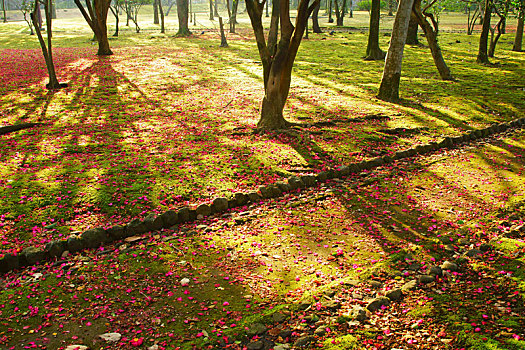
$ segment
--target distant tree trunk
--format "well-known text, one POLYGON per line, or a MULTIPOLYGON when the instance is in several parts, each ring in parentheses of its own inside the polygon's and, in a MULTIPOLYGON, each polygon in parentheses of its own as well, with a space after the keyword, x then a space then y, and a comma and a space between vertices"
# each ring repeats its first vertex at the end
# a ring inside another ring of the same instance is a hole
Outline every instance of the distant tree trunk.
POLYGON ((472 35, 474 28, 475 23, 479 15, 479 7, 476 7, 473 13, 471 15, 471 12, 470 7, 467 7, 467 35, 472 35))
POLYGON ((265 3, 265 17, 269 17, 269 5, 270 1, 268 0, 265 3))
POLYGON ((153 10, 154 20, 154 24, 158 24, 160 23, 159 18, 159 10, 158 5, 160 0, 154 0, 153 3, 153 10))
POLYGON ((318 16, 320 9, 320 1, 318 5, 316 8, 315 8, 312 14, 312 31, 315 33, 322 33, 322 31, 319 25, 318 16))
POLYGON ((111 6, 110 5, 110 9, 115 18, 115 31, 113 35, 114 37, 118 37, 119 33, 119 9, 117 5, 115 8, 115 9, 111 6))
POLYGON ((180 36, 187 36, 191 34, 191 33, 188 27, 188 0, 177 0, 177 9, 179 28, 177 35, 180 36))
POLYGON ((344 17, 346 13, 346 0, 343 0, 342 5, 340 10, 339 7, 338 0, 334 0, 335 7, 334 11, 336 15, 336 25, 339 26, 343 26, 344 24, 344 17))
POLYGON ((215 0, 213 1, 214 5, 214 15, 217 17, 219 17, 218 8, 218 0, 215 0))
MULTIPOLYGON (((525 10, 521 10, 519 15, 516 32, 515 38, 513 46, 512 51, 521 52, 522 50, 522 43, 523 39, 524 29, 525 10)), ((525 8, 525 3, 524 6, 525 8)))
POLYGON ((224 29, 222 17, 219 16, 219 22, 221 38, 221 42, 220 47, 228 47, 228 45, 225 34, 224 29))
POLYGON ((45 86, 51 90, 60 89, 61 86, 57 79, 52 53, 52 28, 51 9, 50 0, 44 0, 44 9, 46 17, 47 46, 38 23, 37 12, 40 5, 40 1, 35 1, 35 6, 33 12, 31 13, 31 17, 42 51, 45 61, 48 72, 49 78, 49 83, 45 86))
POLYGON ((229 0, 225 0, 227 10, 228 14, 228 19, 231 19, 231 9, 230 2, 229 0))
POLYGON ((237 23, 236 19, 238 8, 239 0, 233 0, 232 3, 232 7, 231 16, 229 21, 230 27, 230 33, 235 33, 235 27, 237 23))
POLYGON ((209 19, 213 21, 214 19, 214 15, 213 0, 209 0, 209 10, 210 16, 209 14, 209 19))
POLYGON ((378 98, 387 101, 395 101, 399 99, 399 87, 403 55, 407 32, 410 19, 410 15, 412 8, 413 0, 400 0, 399 3, 394 21, 390 43, 385 62, 383 74, 378 94, 378 98))
POLYGON ((353 1, 351 0, 349 0, 349 18, 353 18, 353 1))
POLYGON ((439 45, 437 39, 437 23, 431 14, 423 13, 421 9, 421 0, 415 0, 413 5, 413 9, 412 14, 416 17, 417 21, 423 30, 432 54, 433 59, 440 76, 444 80, 453 80, 450 70, 445 62, 439 45), (432 21, 431 25, 427 19, 427 17, 430 17, 432 21))
POLYGON ((290 2, 286 0, 274 0, 272 7, 272 13, 268 40, 265 39, 264 28, 262 24, 262 17, 264 2, 260 4, 259 0, 246 0, 246 6, 254 32, 260 57, 262 62, 265 91, 265 95, 262 102, 261 116, 256 128, 264 130, 273 130, 286 128, 290 124, 283 118, 283 110, 289 93, 293 64, 303 36, 309 17, 320 0, 315 0, 310 4, 310 0, 300 0, 294 27, 290 21, 290 2), (279 26, 280 28, 280 40, 279 37, 279 26))
POLYGON ((489 64, 488 55, 488 39, 490 27, 490 23, 492 10, 492 5, 491 0, 485 0, 485 9, 483 18, 483 22, 482 29, 480 37, 479 47, 477 59, 477 63, 485 64, 489 64))
POLYGON ((3 17, 3 23, 7 23, 6 7, 6 3, 5 0, 2 0, 3 17))
POLYGON ((158 6, 160 17, 161 33, 165 34, 165 17, 162 5, 162 0, 158 0, 158 6))
POLYGON ((52 1, 51 6, 51 17, 52 19, 56 19, 57 18, 56 5, 55 1, 52 1))
POLYGON ((417 45, 419 44, 418 37, 418 31, 419 27, 418 20, 414 13, 412 11, 409 23, 407 36, 406 40, 406 44, 409 45, 417 45))
POLYGON ((328 0, 329 2, 329 7, 328 14, 329 18, 328 22, 331 23, 335 22, 333 20, 332 14, 333 10, 332 7, 333 1, 337 1, 335 0, 328 0))
POLYGON ((86 0, 87 12, 80 0, 74 0, 74 1, 88 24, 93 31, 98 43, 98 50, 97 55, 103 56, 108 55, 112 55, 113 53, 110 48, 107 33, 107 16, 111 2, 111 0, 93 0, 93 5, 90 0, 86 0))
POLYGON ((490 44, 488 52, 488 56, 492 58, 494 57, 496 45, 502 34, 504 34, 504 30, 506 18, 503 15, 498 22, 495 29, 491 31, 491 37, 490 44), (494 31, 496 31, 496 35, 494 37, 494 31))
POLYGON ((176 3, 176 1, 170 1, 169 4, 168 9, 165 14, 165 16, 169 16, 169 14, 172 8, 176 3))
POLYGON ((386 54, 380 49, 379 44, 379 35, 380 13, 380 0, 372 0, 371 6, 370 19, 369 31, 368 42, 366 52, 365 60, 380 60, 384 59, 386 54))

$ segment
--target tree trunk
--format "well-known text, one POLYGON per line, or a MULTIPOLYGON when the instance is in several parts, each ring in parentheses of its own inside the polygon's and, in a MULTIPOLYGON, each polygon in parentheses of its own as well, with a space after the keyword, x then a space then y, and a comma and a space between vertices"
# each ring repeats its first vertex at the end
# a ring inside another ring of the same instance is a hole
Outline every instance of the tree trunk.
POLYGON ((418 20, 414 13, 411 13, 411 15, 409 23, 407 36, 406 40, 406 44, 409 45, 417 45, 419 44, 418 37, 418 30, 419 26, 418 24, 418 20))
MULTIPOLYGON (((521 52, 522 50, 522 43, 523 39, 524 29, 525 10, 521 10, 519 15, 516 32, 515 38, 513 46, 512 51, 521 52)), ((525 3, 524 6, 525 8, 525 3)))
POLYGON ((209 0, 209 11, 210 15, 209 16, 209 20, 214 20, 214 15, 213 0, 209 0))
POLYGON ((51 6, 51 17, 52 19, 56 19, 57 18, 56 5, 55 1, 52 1, 51 6))
POLYGON ((416 17, 417 22, 422 28, 425 34, 434 62, 442 80, 453 80, 450 70, 445 62, 439 45, 437 39, 437 32, 431 24, 427 21, 425 14, 422 13, 421 6, 421 0, 415 0, 413 7, 412 15, 416 17))
POLYGON ((397 101, 399 98, 399 87, 403 55, 407 33, 411 10, 412 10, 413 0, 400 0, 394 21, 389 49, 385 61, 384 69, 378 95, 378 98, 387 101, 397 101))
POLYGON ((492 58, 494 57, 496 45, 502 34, 504 34, 505 21, 505 17, 500 17, 500 19, 497 24, 496 27, 497 33, 495 37, 493 31, 491 34, 491 40, 488 52, 488 56, 492 58))
POLYGON ((351 0, 349 0, 349 18, 353 18, 353 8, 352 10, 353 5, 353 1, 351 0))
POLYGON ((107 15, 109 11, 111 0, 93 0, 93 4, 88 0, 86 2, 87 12, 80 0, 74 0, 75 3, 93 32, 98 42, 98 50, 97 55, 101 56, 112 55, 113 53, 110 49, 107 32, 107 15))
POLYGON ((336 15, 336 25, 339 26, 343 26, 344 24, 344 19, 346 4, 346 0, 343 0, 341 9, 340 10, 338 0, 334 0, 334 3, 335 7, 334 11, 336 15))
POLYGON ((49 0, 45 0, 44 5, 46 18, 47 46, 42 34, 40 26, 38 24, 37 12, 40 5, 40 1, 35 1, 35 6, 33 12, 31 13, 31 17, 42 51, 45 61, 48 72, 49 78, 49 83, 45 86, 51 90, 60 89, 61 86, 57 78, 52 55, 52 23, 50 7, 49 0))
POLYGON ((262 62, 265 92, 261 108, 261 116, 256 128, 262 130, 273 130, 286 128, 289 124, 283 117, 283 109, 289 93, 293 64, 307 25, 309 17, 318 4, 319 0, 315 0, 309 7, 310 0, 301 0, 298 5, 295 26, 290 22, 290 0, 274 0, 270 29, 268 33, 268 40, 265 39, 265 31, 262 24, 262 15, 265 5, 257 0, 246 0, 246 6, 254 32, 260 57, 262 62), (280 38, 277 45, 277 39, 279 35, 279 22, 280 24, 280 38))
POLYGON ((160 23, 159 18, 159 10, 158 5, 160 0, 154 0, 153 3, 153 8, 154 24, 158 24, 160 23))
POLYGON ((312 14, 312 31, 315 33, 322 33, 322 31, 319 25, 318 16, 320 8, 320 1, 319 4, 314 10, 312 14))
POLYGON ((332 11, 333 13, 332 7, 333 1, 337 1, 335 0, 328 0, 329 2, 329 9, 328 13, 329 17, 328 21, 329 23, 333 23, 332 11))
POLYGON ((388 16, 393 16, 394 5, 394 1, 396 0, 388 0, 388 16))
POLYGON ((177 9, 179 28, 177 35, 180 36, 187 36, 191 34, 191 33, 188 27, 188 0, 177 0, 177 9))
POLYGON ((366 52, 365 60, 383 60, 386 54, 380 49, 379 44, 379 35, 380 13, 380 0, 372 0, 371 6, 370 19, 369 31, 368 42, 366 52))
POLYGON ((160 0, 158 0, 158 5, 160 17, 161 33, 165 34, 165 17, 162 5, 162 1, 160 0))
POLYGON ((232 7, 231 16, 229 21, 230 27, 230 33, 235 33, 235 26, 237 23, 236 19, 238 8, 238 6, 239 0, 233 0, 232 3, 232 7))
POLYGON ((480 38, 478 54, 477 59, 477 63, 485 64, 489 64, 488 55, 488 39, 490 27, 490 23, 492 10, 492 5, 491 0, 485 0, 485 9, 483 19, 483 24, 481 33, 480 38))
POLYGON ((113 35, 114 37, 118 37, 119 33, 119 9, 117 5, 115 9, 114 8, 110 6, 110 9, 115 18, 115 31, 113 35))
POLYGON ((4 0, 2 0, 3 17, 3 23, 7 23, 6 6, 6 1, 4 0))
POLYGON ((221 38, 221 42, 220 47, 228 47, 228 45, 224 31, 224 29, 222 17, 219 16, 219 22, 221 38))

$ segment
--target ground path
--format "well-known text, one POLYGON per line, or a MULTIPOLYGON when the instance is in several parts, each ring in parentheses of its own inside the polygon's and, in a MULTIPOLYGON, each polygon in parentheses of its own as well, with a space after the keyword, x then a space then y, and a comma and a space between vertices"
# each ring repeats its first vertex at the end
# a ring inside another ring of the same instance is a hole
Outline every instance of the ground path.
POLYGON ((73 344, 85 344, 92 349, 163 348, 204 348, 216 346, 235 349, 299 348, 302 343, 313 348, 344 349, 350 348, 421 349, 473 348, 518 349, 524 346, 525 313, 523 301, 525 268, 524 243, 524 130, 517 130, 456 148, 438 151, 425 157, 410 158, 283 197, 142 237, 131 237, 114 245, 6 274, 1 280, 3 291, 0 301, 0 345, 6 348, 58 348, 73 344), (120 339, 114 344, 97 337, 108 332, 120 333, 120 339), (391 294, 400 289, 401 295, 391 294))

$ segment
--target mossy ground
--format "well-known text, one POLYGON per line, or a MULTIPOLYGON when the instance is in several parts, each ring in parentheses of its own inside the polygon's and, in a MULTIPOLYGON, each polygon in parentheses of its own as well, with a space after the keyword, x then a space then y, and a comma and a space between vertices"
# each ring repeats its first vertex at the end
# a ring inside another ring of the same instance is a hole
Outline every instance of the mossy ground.
MULTIPOLYGON (((224 336, 233 341, 246 341, 244 327, 260 319, 271 325, 270 314, 278 309, 292 313, 288 326, 298 335, 309 333, 311 326, 301 323, 295 302, 306 301, 315 305, 331 289, 349 304, 333 314, 319 313, 320 321, 332 325, 335 332, 317 340, 328 348, 417 347, 423 340, 441 347, 469 347, 482 349, 523 348, 524 311, 523 237, 512 229, 523 222, 524 152, 523 131, 464 148, 454 149, 384 167, 326 187, 228 215, 170 230, 141 242, 71 257, 53 267, 49 264, 5 275, 2 279, 0 334, 2 345, 45 344, 52 348, 79 342, 98 348, 109 348, 96 337, 107 330, 125 335, 118 347, 129 348, 134 338, 147 344, 203 348, 207 342, 214 344, 224 336), (357 304, 347 284, 350 278, 360 283, 354 292, 371 298, 376 294, 361 281, 382 278, 387 286, 395 286, 416 276, 407 266, 418 263, 425 267, 452 258, 461 263, 462 272, 416 293, 382 313, 375 314, 366 326, 338 324, 331 318, 347 317, 350 306, 357 304), (445 254, 445 238, 458 246, 461 238, 474 247, 490 241, 495 250, 480 261, 445 254), (179 285, 183 277, 191 280, 189 287, 179 285)), ((474 64, 478 37, 449 32, 439 35, 444 55, 458 81, 440 82, 426 47, 407 47, 401 86, 402 104, 390 104, 375 99, 383 64, 362 61, 366 34, 359 32, 312 35, 301 44, 286 112, 287 119, 304 124, 297 136, 252 134, 262 93, 261 67, 249 29, 241 24, 239 34, 228 36, 230 48, 220 50, 217 33, 204 26, 187 39, 126 31, 111 41, 115 56, 97 59, 89 34, 76 19, 58 19, 54 53, 61 81, 69 81, 69 88, 53 93, 45 91, 46 74, 36 40, 28 36, 22 24, 0 24, 2 60, 0 125, 42 121, 46 125, 5 136, 0 140, 0 217, 3 251, 15 250, 98 225, 108 225, 150 212, 201 201, 234 190, 249 189, 292 173, 318 171, 326 167, 377 156, 475 128, 524 116, 525 57, 509 50, 512 34, 503 35, 492 67, 474 64), (390 135, 383 129, 424 127, 419 133, 390 135), (366 120, 369 115, 381 115, 383 119, 366 120)), ((365 27, 364 15, 357 13, 356 26, 365 27)), ((388 36, 382 36, 380 45, 386 50, 388 36)), ((455 29, 452 19, 444 17, 443 21, 455 29)))

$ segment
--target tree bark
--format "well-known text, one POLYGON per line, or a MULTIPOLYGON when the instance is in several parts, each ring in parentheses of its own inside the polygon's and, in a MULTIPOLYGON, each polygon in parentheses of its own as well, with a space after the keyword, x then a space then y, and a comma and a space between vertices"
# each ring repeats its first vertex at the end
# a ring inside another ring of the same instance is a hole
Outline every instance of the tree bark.
POLYGON ((314 10, 312 14, 312 31, 315 33, 322 33, 322 31, 319 25, 318 16, 320 8, 320 1, 319 4, 314 10))
POLYGON ((429 45, 434 62, 442 80, 454 80, 450 70, 444 60, 441 49, 438 43, 437 38, 437 30, 430 24, 426 18, 426 14, 423 13, 421 9, 421 0, 415 0, 413 8, 412 14, 416 17, 417 21, 423 30, 428 44, 429 45))
POLYGON ((52 26, 51 11, 49 1, 51 0, 44 0, 44 7, 46 18, 47 46, 45 41, 42 35, 41 29, 38 24, 37 12, 40 5, 40 1, 35 1, 35 6, 33 12, 31 13, 31 17, 42 51, 45 61, 48 72, 49 78, 49 83, 45 85, 48 89, 53 90, 60 89, 61 86, 57 79, 52 53, 52 26))
POLYGON ((492 10, 492 4, 491 0, 485 0, 485 9, 483 19, 482 31, 481 32, 479 46, 477 59, 477 63, 485 64, 489 64, 488 53, 488 39, 490 27, 490 23, 492 10))
POLYGON ((191 33, 188 27, 188 0, 177 0, 177 11, 178 17, 179 29, 177 33, 178 36, 187 36, 191 34, 191 33))
POLYGON ((388 16, 393 16, 394 5, 394 1, 396 0, 388 0, 388 16))
POLYGON ((334 0, 334 3, 335 7, 334 11, 336 15, 336 25, 339 26, 343 26, 344 24, 344 17, 346 13, 346 0, 343 0, 342 5, 340 10, 338 0, 334 0))
POLYGON ((228 45, 224 31, 224 29, 222 17, 219 16, 219 22, 221 38, 221 42, 220 47, 228 47, 228 45))
POLYGON ((328 21, 329 23, 333 23, 333 19, 332 14, 333 10, 332 9, 333 1, 337 1, 335 0, 328 0, 329 2, 329 9, 328 13, 329 17, 328 21))
POLYGON ((218 5, 217 0, 213 0, 214 6, 214 15, 217 17, 219 17, 218 9, 218 5))
POLYGON ((399 87, 403 55, 407 32, 410 19, 410 15, 412 8, 413 0, 400 0, 399 3, 394 21, 391 39, 385 62, 383 73, 378 95, 378 98, 387 101, 397 101, 399 98, 399 87))
POLYGON ((233 0, 232 3, 232 7, 230 21, 229 19, 230 25, 230 33, 235 33, 235 27, 237 23, 237 20, 236 22, 238 8, 239 0, 233 0))
POLYGON ((309 6, 310 0, 300 0, 298 5, 295 26, 290 22, 290 0, 274 0, 272 7, 272 14, 270 28, 267 42, 264 33, 265 33, 262 23, 262 15, 265 3, 257 0, 246 0, 246 6, 254 32, 260 57, 262 62, 265 92, 261 108, 261 116, 256 128, 260 130, 273 130, 286 128, 289 124, 284 118, 283 113, 284 106, 287 99, 290 87, 293 64, 307 25, 308 19, 320 0, 316 0, 309 6), (280 37, 277 45, 277 40, 280 28, 280 37))
POLYGON ((161 33, 165 34, 165 17, 162 5, 162 1, 160 0, 158 0, 158 5, 160 17, 161 33))
POLYGON ((153 8, 154 24, 158 24, 160 23, 159 18, 159 10, 158 5, 160 0, 154 0, 153 3, 153 8))
POLYGON ((492 58, 494 57, 496 45, 502 34, 504 34, 505 21, 506 17, 500 17, 500 19, 497 24, 495 29, 497 32, 495 37, 493 31, 491 34, 491 39, 489 48, 488 52, 488 56, 492 58))
POLYGON ((74 1, 88 24, 94 33, 98 43, 98 50, 97 55, 101 56, 112 55, 113 53, 110 49, 107 32, 107 16, 111 2, 111 0, 93 0, 93 5, 90 0, 86 0, 87 12, 80 0, 74 0, 74 1))
POLYGON ((2 0, 3 17, 3 23, 7 23, 6 7, 6 3, 5 0, 2 0))
POLYGON ((379 44, 379 35, 380 13, 380 0, 372 0, 371 6, 369 31, 368 42, 366 52, 365 60, 383 60, 386 54, 380 49, 379 44))
POLYGON ((117 5, 115 8, 114 10, 114 8, 110 6, 110 9, 115 18, 115 31, 113 35, 114 37, 118 37, 119 33, 119 9, 117 5))
POLYGON ((209 0, 209 12, 210 10, 209 20, 214 20, 214 15, 213 0, 209 0))
POLYGON ((418 24, 418 20, 414 13, 411 13, 411 15, 409 23, 407 36, 406 40, 406 44, 409 45, 417 45, 419 44, 418 37, 418 30, 419 26, 418 24))
MULTIPOLYGON (((525 9, 522 9, 519 14, 517 26, 516 33, 513 46, 512 51, 521 52, 522 50, 522 44, 524 31, 525 13, 525 9)), ((525 7, 525 4, 522 6, 525 7)))

